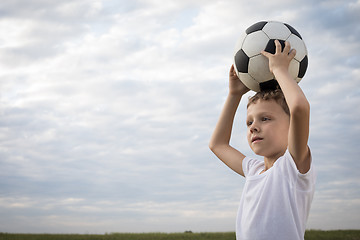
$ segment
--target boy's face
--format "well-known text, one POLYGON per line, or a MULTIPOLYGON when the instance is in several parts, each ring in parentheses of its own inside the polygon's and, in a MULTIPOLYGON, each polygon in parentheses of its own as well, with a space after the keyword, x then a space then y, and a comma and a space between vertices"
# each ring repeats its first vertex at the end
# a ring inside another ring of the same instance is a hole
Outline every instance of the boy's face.
POLYGON ((255 154, 276 160, 278 157, 282 156, 287 148, 288 142, 288 135, 290 120, 289 122, 289 117, 278 103, 274 100, 258 100, 257 102, 249 106, 247 112, 247 118, 246 122, 248 127, 247 136, 248 143, 255 154))

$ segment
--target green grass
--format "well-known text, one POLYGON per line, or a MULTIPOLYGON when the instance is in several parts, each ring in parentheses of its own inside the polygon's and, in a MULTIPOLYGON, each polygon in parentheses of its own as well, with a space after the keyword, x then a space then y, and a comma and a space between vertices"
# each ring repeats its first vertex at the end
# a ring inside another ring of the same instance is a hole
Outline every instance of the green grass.
POLYGON ((309 230, 305 232, 305 240, 360 240, 360 230, 343 230, 329 231, 309 230))
MULTIPOLYGON (((85 234, 22 234, 0 233, 0 240, 235 240, 235 232, 225 232, 223 233, 114 233, 101 235, 85 234)), ((360 240, 360 230, 341 230, 331 231, 309 230, 305 232, 305 240, 360 240)))
POLYGON ((95 235, 87 234, 83 235, 79 234, 14 234, 0 233, 0 240, 64 240, 215 240, 219 239, 224 240, 235 240, 235 233, 230 232, 228 233, 168 233, 170 234, 164 233, 116 233, 101 235, 95 235))

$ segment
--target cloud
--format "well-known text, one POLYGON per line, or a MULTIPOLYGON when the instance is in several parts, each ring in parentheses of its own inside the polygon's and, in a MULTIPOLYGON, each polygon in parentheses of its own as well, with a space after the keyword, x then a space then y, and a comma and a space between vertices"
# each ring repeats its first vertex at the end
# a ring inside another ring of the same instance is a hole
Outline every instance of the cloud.
POLYGON ((0 52, 1 60, 2 64, 6 64, 6 67, 11 67, 27 65, 31 64, 45 58, 49 58, 58 54, 65 50, 64 45, 68 41, 73 41, 87 31, 87 24, 93 21, 99 20, 99 12, 101 9, 101 2, 93 0, 90 4, 85 1, 78 1, 74 2, 68 1, 63 1, 52 4, 46 3, 42 1, 29 1, 25 3, 21 3, 21 8, 18 7, 21 1, 13 1, 11 2, 2 4, 3 17, 0 22, 0 25, 4 32, 1 41, 3 47, 0 52))
MULTIPOLYGON (((126 231, 142 232, 147 231, 233 231, 237 206, 244 180, 225 167, 208 149, 208 142, 227 94, 227 79, 235 43, 243 29, 257 21, 269 19, 287 21, 302 33, 309 51, 309 69, 300 84, 311 102, 311 133, 309 142, 318 172, 318 187, 309 221, 309 228, 335 228, 339 222, 333 219, 340 211, 350 217, 342 219, 342 228, 353 227, 359 215, 349 214, 357 210, 359 198, 356 169, 359 115, 359 49, 357 18, 358 2, 319 1, 314 5, 308 2, 280 1, 261 3, 240 1, 224 2, 192 1, 172 2, 146 1, 129 2, 107 1, 60 1, 52 4, 42 1, 12 1, 1 4, 0 28, 4 30, 0 34, 0 210, 3 214, 0 223, 4 230, 10 232, 94 232, 98 233, 126 231)), ((247 154, 252 153, 241 133, 245 131, 245 102, 241 102, 235 121, 232 144, 247 154)))

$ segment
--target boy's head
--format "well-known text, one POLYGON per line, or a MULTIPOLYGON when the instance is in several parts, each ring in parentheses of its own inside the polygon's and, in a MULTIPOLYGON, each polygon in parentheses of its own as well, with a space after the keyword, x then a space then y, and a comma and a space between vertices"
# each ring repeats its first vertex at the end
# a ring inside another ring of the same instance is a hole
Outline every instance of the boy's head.
POLYGON ((281 89, 257 93, 252 97, 250 98, 247 107, 247 118, 246 122, 248 127, 247 135, 248 143, 255 154, 270 158, 274 158, 276 159, 282 155, 287 148, 288 142, 288 137, 290 122, 290 112, 281 89))
POLYGON ((283 93, 281 89, 275 89, 277 90, 265 91, 257 92, 254 96, 250 97, 247 106, 248 109, 251 104, 255 104, 258 100, 262 100, 266 101, 273 100, 280 105, 285 112, 286 114, 290 116, 290 112, 283 93))

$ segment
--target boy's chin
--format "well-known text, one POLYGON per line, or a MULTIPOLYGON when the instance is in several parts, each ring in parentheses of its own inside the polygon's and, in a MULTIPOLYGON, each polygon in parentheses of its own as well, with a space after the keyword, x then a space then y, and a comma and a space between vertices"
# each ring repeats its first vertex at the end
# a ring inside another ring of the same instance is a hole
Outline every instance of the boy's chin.
POLYGON ((255 154, 259 156, 265 157, 265 153, 262 151, 258 149, 251 148, 254 153, 255 154))
POLYGON ((266 150, 267 149, 262 148, 261 146, 255 145, 250 144, 250 147, 253 152, 257 155, 262 156, 265 154, 266 150))
POLYGON ((269 152, 263 149, 260 149, 252 148, 253 152, 257 155, 262 157, 272 159, 272 158, 276 158, 276 160, 279 156, 280 157, 285 153, 286 149, 280 151, 280 150, 276 152, 269 152))

